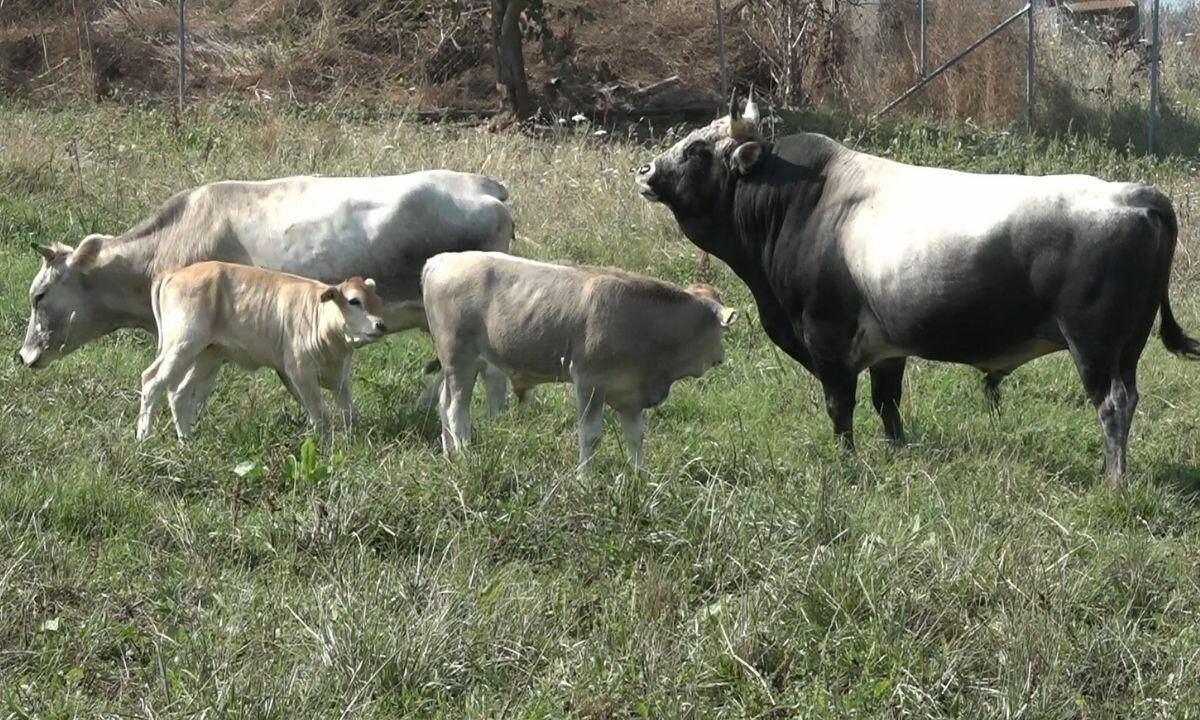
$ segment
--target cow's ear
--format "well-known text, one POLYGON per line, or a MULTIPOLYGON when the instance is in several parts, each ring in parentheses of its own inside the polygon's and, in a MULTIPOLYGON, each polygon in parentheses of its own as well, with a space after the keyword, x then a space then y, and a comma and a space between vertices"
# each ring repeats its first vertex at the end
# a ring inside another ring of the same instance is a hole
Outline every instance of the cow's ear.
POLYGON ((749 175, 764 158, 768 152, 768 148, 764 143, 757 141, 749 141, 741 144, 734 150, 731 159, 731 166, 737 174, 744 176, 749 175))
POLYGON ((734 308, 722 307, 720 314, 720 323, 723 328, 727 328, 731 326, 736 322, 740 315, 740 311, 734 308))
POLYGON ((34 242, 30 242, 31 248, 39 254, 46 263, 50 263, 57 259, 58 253, 56 250, 48 246, 39 244, 34 242))
POLYGON ((95 263, 101 251, 104 241, 108 236, 94 234, 86 237, 67 259, 67 265, 74 269, 87 270, 95 263))
POLYGON ((324 302, 336 299, 341 297, 341 292, 338 286, 327 286, 322 292, 320 296, 320 301, 324 302))

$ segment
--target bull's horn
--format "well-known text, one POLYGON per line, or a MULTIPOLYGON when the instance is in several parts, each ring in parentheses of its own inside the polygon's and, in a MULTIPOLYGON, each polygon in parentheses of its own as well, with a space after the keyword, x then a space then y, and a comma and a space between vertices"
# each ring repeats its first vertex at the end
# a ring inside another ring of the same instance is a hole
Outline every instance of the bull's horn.
POLYGON ((731 94, 729 105, 729 117, 731 121, 735 120, 737 118, 736 107, 736 87, 731 94))
POLYGON ((743 114, 743 119, 756 125, 760 119, 758 108, 753 98, 753 85, 751 85, 748 97, 743 114))

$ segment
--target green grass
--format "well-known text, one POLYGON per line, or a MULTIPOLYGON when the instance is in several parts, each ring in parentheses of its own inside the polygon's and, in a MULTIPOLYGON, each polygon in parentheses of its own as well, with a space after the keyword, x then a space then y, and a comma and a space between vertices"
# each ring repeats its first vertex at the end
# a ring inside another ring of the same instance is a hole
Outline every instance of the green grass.
MULTIPOLYGON (((1143 357, 1128 489, 1109 491, 1098 481, 1099 429, 1068 359, 1062 354, 1030 364, 1007 383, 1003 416, 987 414, 975 370, 917 361, 906 378, 903 409, 912 445, 890 454, 861 384, 854 458, 836 452, 817 383, 767 341, 744 285, 715 265, 715 283, 745 314, 728 339, 727 362, 700 380, 682 382, 648 419, 647 476, 627 475, 615 418, 609 418, 596 474, 576 480, 573 405, 566 387, 545 387, 534 407, 477 423, 474 452, 453 464, 440 458, 435 419, 415 406, 429 338, 411 333, 362 350, 356 362, 355 397, 363 416, 361 433, 298 464, 305 437, 302 415, 272 374, 225 371, 190 444, 178 444, 161 418, 156 437, 140 447, 133 440, 139 376, 154 350, 146 334, 119 332, 38 373, 0 362, 0 717, 572 718, 893 717, 1196 717, 1200 712, 1200 456, 1200 367, 1171 358, 1154 340, 1143 357), (259 468, 239 478, 232 470, 245 460, 259 468)), ((178 130, 161 111, 90 106, 55 110, 0 106, 0 333, 15 350, 28 318, 26 290, 38 263, 27 242, 76 241, 89 231, 119 232, 177 189, 207 181, 309 172, 367 174, 445 167, 492 173, 510 186, 521 255, 608 263, 688 283, 698 258, 666 212, 637 198, 629 174, 651 150, 567 133, 545 139, 413 126, 397 118, 330 116, 318 109, 282 114, 218 106, 195 111, 178 130)), ((1087 139, 1027 142, 1018 137, 906 124, 837 134, 894 158, 987 171, 1079 171, 1156 182, 1178 199, 1183 233, 1172 297, 1183 325, 1200 332, 1194 201, 1200 186, 1183 158, 1134 158, 1087 139)))

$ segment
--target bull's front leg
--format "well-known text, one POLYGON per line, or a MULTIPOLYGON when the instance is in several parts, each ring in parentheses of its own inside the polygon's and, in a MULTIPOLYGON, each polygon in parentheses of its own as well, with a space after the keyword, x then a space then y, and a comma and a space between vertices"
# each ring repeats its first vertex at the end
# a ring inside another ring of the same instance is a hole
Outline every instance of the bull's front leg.
POLYGON ((824 390, 826 410, 832 422, 835 435, 839 446, 846 451, 854 451, 853 428, 853 417, 857 383, 856 374, 847 370, 825 373, 819 376, 824 390))
POLYGON ((899 409, 902 393, 902 383, 906 365, 906 357, 897 357, 881 361, 870 367, 872 403, 883 424, 885 437, 894 447, 906 443, 899 409))

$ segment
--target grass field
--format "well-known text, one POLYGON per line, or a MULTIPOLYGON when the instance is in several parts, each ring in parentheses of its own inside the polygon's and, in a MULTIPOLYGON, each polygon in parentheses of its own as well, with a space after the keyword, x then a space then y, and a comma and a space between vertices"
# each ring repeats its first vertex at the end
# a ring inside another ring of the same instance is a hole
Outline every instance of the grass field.
MULTIPOLYGON (((1096 420, 1065 354, 1037 361, 1012 376, 1000 418, 986 413, 976 370, 921 362, 910 365, 903 408, 912 445, 897 454, 887 451, 863 381, 857 415, 858 455, 837 453, 816 382, 767 342, 745 287, 715 263, 713 280, 744 315, 727 340, 727 362, 700 380, 681 382, 648 421, 646 476, 627 475, 616 420, 608 417, 597 473, 576 480, 573 405, 567 387, 544 387, 534 407, 477 424, 474 453, 453 463, 440 457, 436 420, 415 405, 431 344, 422 334, 403 334, 359 352, 354 387, 362 433, 309 455, 301 412, 272 374, 225 371, 190 444, 177 444, 164 418, 150 443, 133 442, 139 375, 154 352, 149 335, 121 331, 38 373, 0 362, 0 718, 375 718, 880 717, 1179 718, 1200 716, 1200 366, 1174 359, 1154 339, 1143 358, 1128 489, 1109 491, 1097 479, 1102 446, 1096 420)), ((300 111, 278 114, 219 106, 197 111, 177 130, 161 111, 88 106, 59 111, 0 106, 0 330, 9 354, 19 345, 28 315, 26 291, 39 262, 28 241, 77 240, 90 231, 119 232, 179 188, 213 180, 305 173, 368 174, 441 167, 486 172, 508 183, 518 229, 517 254, 611 264, 687 283, 698 259, 666 211, 636 197, 630 174, 652 151, 580 133, 541 140, 300 111)), ((899 159, 993 172, 1082 172, 1155 182, 1177 198, 1183 231, 1172 300, 1183 326, 1200 333, 1197 209, 1200 182, 1186 160, 1133 158, 1086 140, 1048 142, 912 125, 853 134, 855 145, 899 159)))

